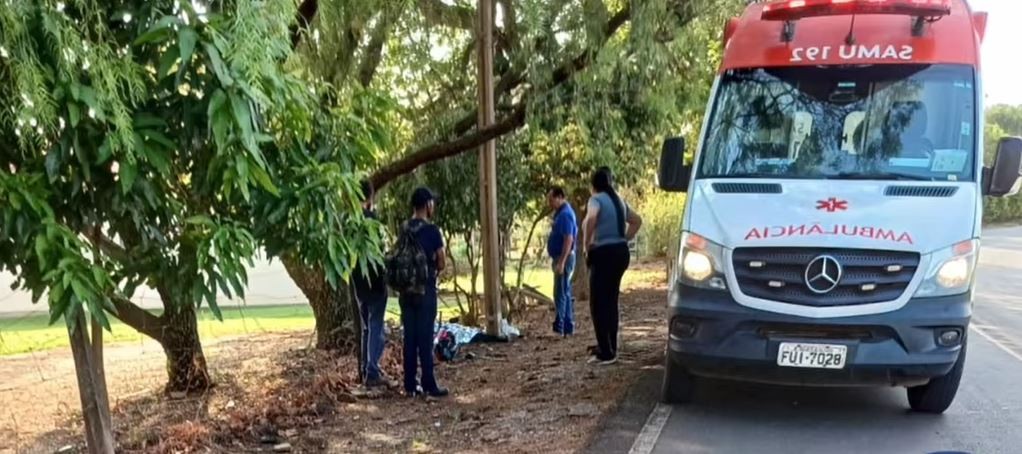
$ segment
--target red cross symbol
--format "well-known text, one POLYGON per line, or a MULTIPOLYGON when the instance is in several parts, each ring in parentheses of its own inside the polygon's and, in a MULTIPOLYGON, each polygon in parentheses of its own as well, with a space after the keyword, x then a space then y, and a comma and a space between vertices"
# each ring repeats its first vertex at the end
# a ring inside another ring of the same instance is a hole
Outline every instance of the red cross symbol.
POLYGON ((822 200, 818 201, 816 209, 821 210, 825 210, 831 213, 838 211, 844 211, 848 209, 848 201, 843 200, 839 200, 835 197, 831 197, 826 200, 822 200))

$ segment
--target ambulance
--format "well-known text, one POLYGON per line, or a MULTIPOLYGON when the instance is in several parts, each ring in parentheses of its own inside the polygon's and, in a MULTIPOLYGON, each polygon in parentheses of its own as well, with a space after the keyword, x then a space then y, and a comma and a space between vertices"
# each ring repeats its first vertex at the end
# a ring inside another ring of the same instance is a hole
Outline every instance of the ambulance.
POLYGON ((1004 197, 1018 192, 1022 170, 1022 138, 1001 140, 990 167, 984 167, 983 108, 980 50, 988 16, 972 10, 965 0, 787 0, 754 3, 727 24, 723 57, 697 147, 687 160, 683 138, 665 140, 657 179, 663 190, 687 193, 677 263, 671 271, 667 352, 662 394, 665 403, 691 402, 702 379, 711 378, 804 386, 893 386, 906 388, 909 407, 918 412, 943 413, 954 400, 965 366, 984 197, 1004 197))

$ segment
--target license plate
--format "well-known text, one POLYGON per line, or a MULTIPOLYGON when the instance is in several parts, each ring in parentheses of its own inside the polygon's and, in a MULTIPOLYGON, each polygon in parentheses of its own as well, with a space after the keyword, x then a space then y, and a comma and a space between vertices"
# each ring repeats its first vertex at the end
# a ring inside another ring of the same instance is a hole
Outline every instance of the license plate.
POLYGON ((846 363, 848 346, 840 345, 794 343, 781 343, 777 359, 778 366, 785 367, 829 369, 843 369, 846 363))

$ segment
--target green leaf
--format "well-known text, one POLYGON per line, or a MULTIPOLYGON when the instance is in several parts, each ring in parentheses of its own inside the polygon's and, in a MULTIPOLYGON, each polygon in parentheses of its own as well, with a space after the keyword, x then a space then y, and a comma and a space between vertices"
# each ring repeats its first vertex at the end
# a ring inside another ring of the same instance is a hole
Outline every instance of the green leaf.
POLYGON ((128 194, 131 190, 136 179, 138 170, 135 162, 126 161, 119 164, 119 176, 123 195, 124 194, 128 194))
POLYGON ((141 133, 149 140, 154 141, 163 146, 167 151, 172 151, 177 149, 177 145, 169 138, 161 132, 157 130, 146 130, 141 133))
POLYGON ((210 100, 207 110, 207 116, 211 118, 225 105, 227 98, 224 91, 219 88, 212 93, 210 100))
POLYGON ((79 124, 81 117, 81 113, 79 107, 74 103, 72 102, 67 104, 69 116, 70 126, 75 128, 79 124))
POLYGON ((215 317, 218 321, 223 322, 223 316, 220 308, 215 298, 212 298, 207 301, 208 308, 209 307, 211 312, 215 317))
POLYGON ((184 27, 179 30, 178 36, 181 62, 179 69, 178 77, 181 77, 186 68, 190 63, 198 37, 197 31, 190 27, 184 27))
POLYGON ((186 218, 184 221, 185 224, 200 225, 212 225, 213 223, 212 219, 208 216, 204 215, 196 215, 186 218))
POLYGON ((79 86, 79 91, 80 99, 83 103, 99 112, 100 107, 97 101, 97 94, 95 90, 91 87, 82 85, 83 86, 79 86))
POLYGON ((166 39, 171 35, 172 31, 169 27, 172 25, 182 23, 178 17, 169 15, 163 17, 147 30, 148 31, 136 39, 133 43, 135 46, 148 43, 162 41, 166 39))
POLYGON ((51 306, 57 302, 64 302, 66 305, 66 301, 64 301, 65 291, 65 287, 58 283, 48 289, 48 293, 49 299, 51 306))
POLYGON ((60 170, 60 152, 59 148, 55 146, 46 154, 45 165, 46 173, 50 182, 52 183, 56 181, 60 170))
POLYGON ((161 55, 157 72, 157 80, 162 80, 168 75, 170 70, 178 60, 180 55, 179 47, 168 47, 165 52, 161 55))
POLYGON ((211 65, 221 84, 226 87, 231 87, 234 82, 229 70, 222 58, 220 53, 216 46, 211 43, 205 43, 203 44, 210 61, 211 65))
POLYGON ((251 112, 247 100, 240 96, 232 93, 228 96, 231 102, 232 111, 237 125, 241 128, 242 134, 242 141, 246 144, 246 148, 251 145, 250 151, 254 149, 255 141, 251 112))
POLYGON ((157 148, 147 146, 144 149, 146 160, 162 175, 167 175, 170 171, 170 159, 164 151, 157 148))
POLYGON ((104 306, 103 301, 99 296, 86 301, 86 305, 88 308, 92 319, 98 321, 102 327, 108 331, 112 330, 109 321, 109 320, 105 313, 103 306, 104 306))
POLYGON ((100 146, 97 151, 97 157, 96 164, 101 165, 108 161, 112 154, 112 149, 108 136, 103 142, 100 146))
POLYGON ((280 194, 279 190, 272 181, 269 175, 262 167, 256 165, 250 167, 252 175, 261 188, 269 192, 275 196, 279 196, 280 194))
POLYGON ((164 119, 148 113, 140 113, 136 113, 134 120, 134 126, 139 129, 148 128, 156 128, 163 129, 167 127, 167 123, 164 119))
MULTIPOLYGON (((70 298, 64 298, 54 299, 51 291, 50 303, 49 307, 50 315, 49 324, 52 325, 56 323, 67 311, 70 302, 70 298)), ((63 296, 63 289, 61 286, 61 293, 63 296)))
POLYGON ((76 279, 71 279, 71 287, 75 295, 79 301, 88 301, 92 299, 94 295, 80 280, 76 279))
POLYGON ((37 235, 35 239, 35 251, 37 260, 39 261, 40 271, 45 271, 48 267, 48 262, 46 258, 46 253, 48 246, 45 236, 41 235, 37 235))
POLYGON ((106 280, 106 276, 102 268, 96 267, 92 268, 93 281, 96 285, 97 288, 102 288, 104 283, 106 280))

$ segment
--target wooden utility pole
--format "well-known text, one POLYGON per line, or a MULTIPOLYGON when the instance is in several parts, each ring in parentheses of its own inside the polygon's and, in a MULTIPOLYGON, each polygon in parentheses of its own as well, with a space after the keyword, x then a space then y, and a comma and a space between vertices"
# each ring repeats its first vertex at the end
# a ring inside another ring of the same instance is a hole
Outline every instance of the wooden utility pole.
MULTIPOLYGON (((484 309, 486 317, 486 333, 492 335, 501 336, 501 314, 499 258, 499 243, 497 203, 496 142, 492 139, 480 147, 479 165, 484 286, 484 309)), ((495 13, 493 0, 479 0, 478 9, 478 65, 478 93, 479 101, 478 126, 480 130, 495 123, 495 107, 493 74, 494 48, 493 37, 495 13)))
POLYGON ((88 329, 89 323, 83 311, 79 310, 76 316, 67 323, 76 372, 86 434, 87 449, 90 454, 114 454, 114 444, 110 412, 102 362, 102 330, 97 326, 93 327, 93 341, 90 346, 88 329))

